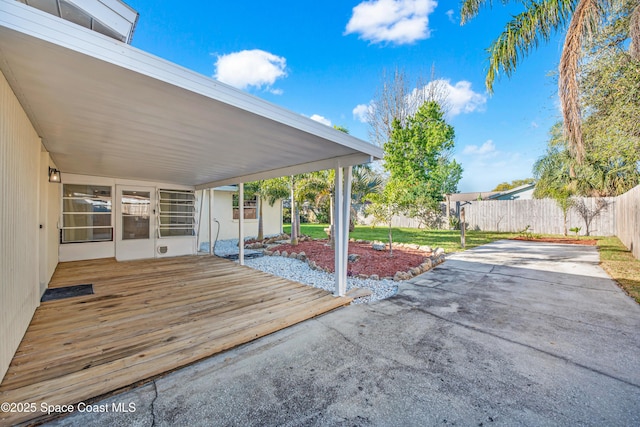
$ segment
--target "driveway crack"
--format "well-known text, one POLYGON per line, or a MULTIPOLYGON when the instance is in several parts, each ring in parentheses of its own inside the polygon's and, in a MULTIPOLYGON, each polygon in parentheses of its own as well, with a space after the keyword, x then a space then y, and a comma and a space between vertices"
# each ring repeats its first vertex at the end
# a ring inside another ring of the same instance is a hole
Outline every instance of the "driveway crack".
POLYGON ((158 397, 158 391, 157 387, 156 380, 153 380, 152 382, 154 390, 154 396, 151 402, 150 406, 152 421, 151 426, 153 427, 156 425, 155 412, 155 403, 158 397))

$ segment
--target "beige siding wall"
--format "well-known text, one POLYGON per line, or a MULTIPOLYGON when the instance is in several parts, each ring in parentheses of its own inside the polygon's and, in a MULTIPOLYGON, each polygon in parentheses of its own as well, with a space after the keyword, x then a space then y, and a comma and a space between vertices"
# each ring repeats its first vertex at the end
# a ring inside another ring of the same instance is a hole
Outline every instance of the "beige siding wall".
POLYGON ((618 208, 616 212, 616 217, 617 235, 626 247, 630 249, 636 259, 640 259, 640 186, 638 186, 617 198, 618 208))
POLYGON ((39 209, 38 194, 40 174, 40 141, 34 129, 2 73, 0 73, 0 193, 2 200, 0 207, 0 376, 3 376, 28 326, 34 312, 39 303, 39 251, 38 247, 39 233, 39 209))
POLYGON ((39 231, 40 237, 40 295, 44 292, 53 274, 58 263, 59 234, 58 225, 58 221, 60 217, 61 199, 61 193, 62 185, 58 183, 48 183, 48 168, 57 166, 51 160, 48 152, 43 149, 40 155, 40 195, 39 199, 40 205, 40 212, 39 214, 41 227, 39 231))
MULTIPOLYGON (((220 228, 218 240, 233 239, 238 239, 238 220, 233 220, 232 201, 233 191, 214 191, 214 200, 213 217, 217 219, 220 224, 220 228)), ((272 206, 265 202, 263 206, 263 218, 264 236, 282 233, 282 222, 281 201, 279 200, 272 206)), ((209 209, 207 191, 205 191, 205 199, 202 209, 201 221, 199 228, 199 238, 200 242, 208 242, 208 223, 209 219, 208 215, 209 209)), ((245 227, 245 237, 251 236, 253 237, 257 236, 258 228, 258 220, 246 219, 244 223, 245 227)), ((214 223, 213 228, 213 237, 215 240, 217 223, 214 223)), ((200 200, 198 200, 198 209, 200 209, 200 200)), ((202 192, 198 192, 199 198, 202 192)))

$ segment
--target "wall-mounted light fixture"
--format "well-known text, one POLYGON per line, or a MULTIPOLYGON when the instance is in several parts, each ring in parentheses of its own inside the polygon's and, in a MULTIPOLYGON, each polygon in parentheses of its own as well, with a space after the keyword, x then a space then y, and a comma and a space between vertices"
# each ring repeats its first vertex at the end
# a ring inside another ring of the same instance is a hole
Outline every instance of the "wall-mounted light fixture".
POLYGON ((49 167, 49 174, 48 172, 49 178, 49 182, 58 183, 62 182, 61 181, 61 172, 57 169, 56 169, 49 167))

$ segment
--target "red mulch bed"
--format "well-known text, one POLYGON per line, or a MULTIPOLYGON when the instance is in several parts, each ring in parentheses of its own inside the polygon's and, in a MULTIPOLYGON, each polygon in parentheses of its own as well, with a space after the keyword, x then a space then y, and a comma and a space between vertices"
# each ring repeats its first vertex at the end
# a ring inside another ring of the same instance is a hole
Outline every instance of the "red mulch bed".
MULTIPOLYGON (((349 242, 348 254, 360 254, 360 259, 353 263, 349 262, 347 266, 347 274, 354 276, 360 274, 369 275, 376 274, 381 278, 386 277, 393 277, 397 271, 405 271, 418 266, 425 261, 429 254, 419 250, 393 247, 393 256, 389 257, 389 250, 379 251, 373 250, 370 243, 361 243, 349 242)), ((299 253, 304 251, 308 259, 315 261, 318 266, 334 271, 334 252, 328 244, 327 239, 302 242, 295 246, 284 244, 271 248, 269 250, 287 251, 289 254, 293 252, 299 253)))
POLYGON ((559 238, 547 238, 543 237, 537 238, 516 237, 511 240, 518 240, 535 242, 556 243, 570 244, 587 245, 593 246, 597 245, 597 241, 592 239, 582 239, 558 237, 559 238))

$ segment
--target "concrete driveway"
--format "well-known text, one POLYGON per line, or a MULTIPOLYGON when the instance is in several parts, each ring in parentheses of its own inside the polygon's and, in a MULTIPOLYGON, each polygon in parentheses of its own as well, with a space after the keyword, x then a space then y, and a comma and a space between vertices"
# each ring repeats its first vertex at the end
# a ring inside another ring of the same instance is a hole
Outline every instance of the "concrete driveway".
POLYGON ((95 403, 109 409, 101 413, 76 413, 51 425, 137 425, 282 426, 318 425, 357 426, 519 426, 636 426, 640 425, 640 307, 617 287, 598 266, 598 251, 593 247, 510 241, 499 241, 449 257, 445 263, 401 286, 397 296, 374 304, 348 307, 303 323, 173 373, 134 390, 95 403), (135 408, 135 412, 113 412, 124 407, 135 408))

